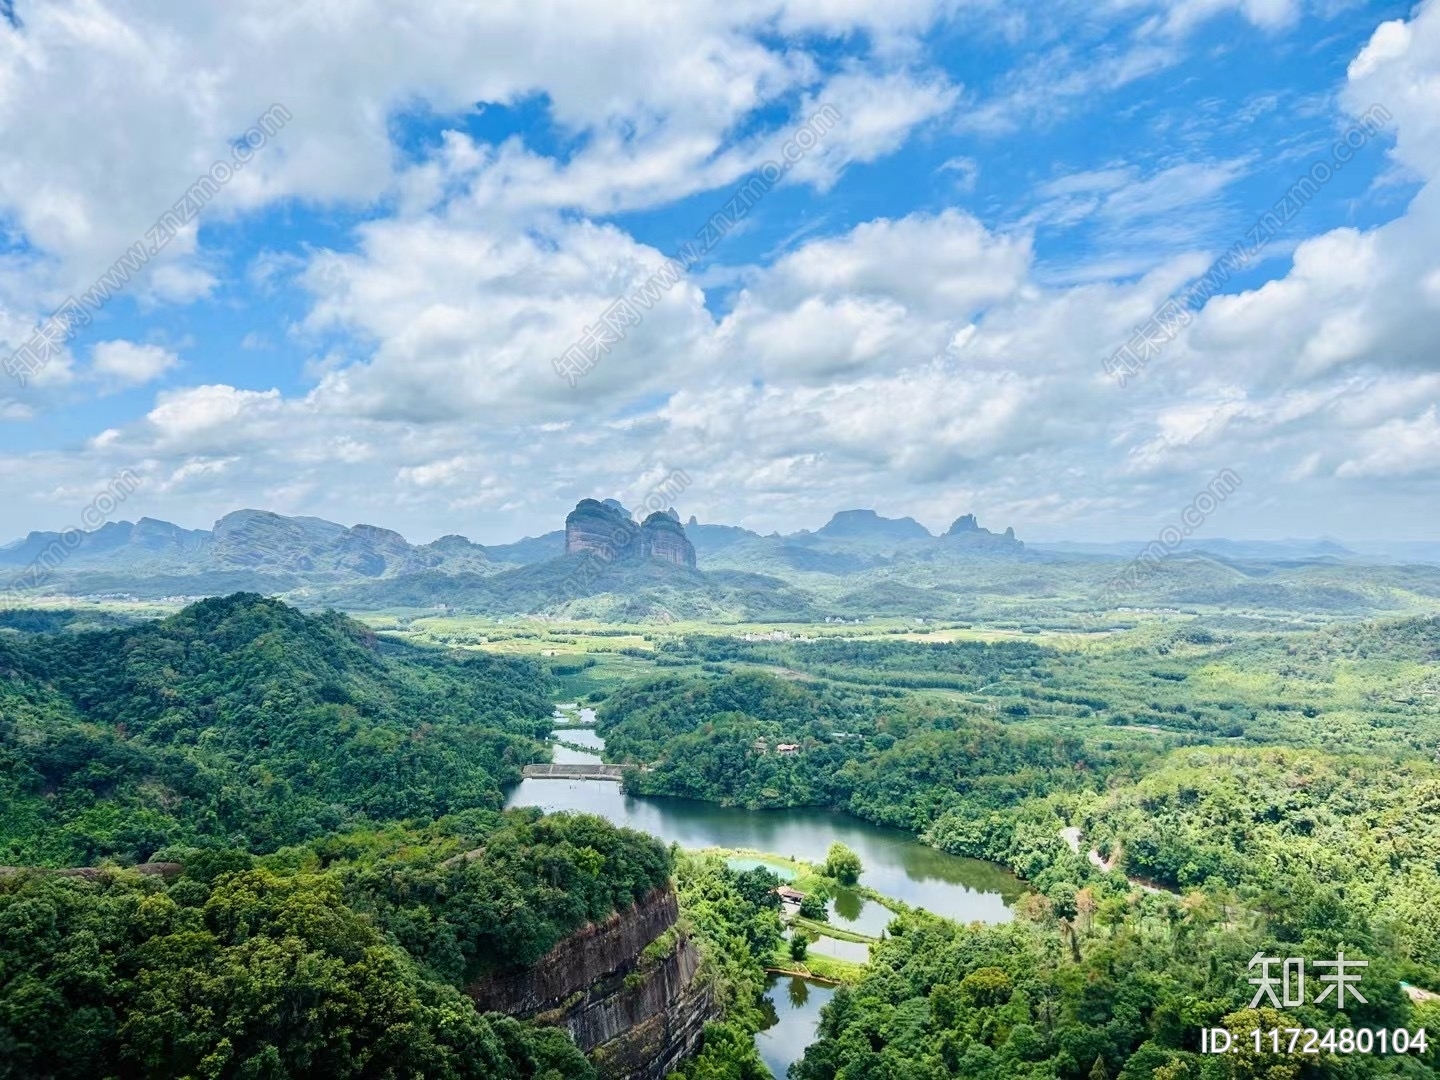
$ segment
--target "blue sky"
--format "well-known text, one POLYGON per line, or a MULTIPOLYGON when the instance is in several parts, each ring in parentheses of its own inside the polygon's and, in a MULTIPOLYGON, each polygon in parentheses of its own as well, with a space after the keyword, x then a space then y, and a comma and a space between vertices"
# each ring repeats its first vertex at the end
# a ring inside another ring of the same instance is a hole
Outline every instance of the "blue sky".
POLYGON ((901 0, 882 11, 846 0, 606 10, 560 0, 534 5, 443 3, 419 16, 393 4, 360 2, 339 22, 309 4, 280 19, 256 3, 182 15, 147 4, 26 4, 0 30, 7 79, 0 88, 8 161, 0 171, 0 334, 10 354, 60 299, 80 294, 274 102, 293 116, 159 257, 27 382, 0 383, 0 535, 66 526, 120 468, 145 481, 118 513, 202 526, 244 505, 390 526, 420 540, 455 531, 489 542, 553 528, 578 497, 614 495, 635 502, 674 468, 694 478, 681 512, 765 529, 811 527, 855 504, 940 527, 965 511, 1026 537, 1107 539, 1152 533, 1222 467, 1240 471, 1247 486, 1209 527, 1228 536, 1434 536, 1440 295, 1433 188, 1440 96, 1438 5, 1280 0, 1117 0, 1028 6, 901 0), (1391 118, 1147 368, 1121 387, 1102 373, 1101 359, 1232 244, 1375 103, 1391 118), (576 387, 558 378, 550 363, 615 296, 633 291, 824 104, 841 119, 576 387))

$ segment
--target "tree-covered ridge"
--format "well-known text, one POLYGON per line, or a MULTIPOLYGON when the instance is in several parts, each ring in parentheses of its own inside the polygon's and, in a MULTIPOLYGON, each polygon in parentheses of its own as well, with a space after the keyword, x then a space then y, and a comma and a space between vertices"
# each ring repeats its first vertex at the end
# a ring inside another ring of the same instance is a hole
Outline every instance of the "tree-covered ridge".
POLYGON ((1122 881, 1106 880, 1059 905, 1037 895, 1022 903, 1021 919, 1006 925, 961 927, 923 914, 905 915, 892 924, 890 937, 872 949, 872 967, 858 987, 839 990, 823 1013, 817 1041, 791 1071, 792 1080, 1055 1080, 1114 1077, 1120 1080, 1298 1080, 1311 1077, 1433 1076, 1439 1057, 1432 1037, 1426 1055, 1217 1056, 1200 1054, 1199 1029, 1223 1026, 1237 1033, 1237 1046, 1249 1047, 1252 1028, 1435 1028, 1440 1014, 1434 1004, 1413 1005, 1399 988, 1405 969, 1344 935, 1352 927, 1313 928, 1298 942, 1277 941, 1270 928, 1196 894, 1182 898, 1130 889, 1122 881), (1371 958, 1363 979, 1368 1005, 1348 1001, 1344 1013, 1312 1000, 1300 1008, 1251 1010, 1245 964, 1254 953, 1333 958, 1338 948, 1371 958))
POLYGON ((1064 735, 1012 730, 984 718, 962 716, 882 690, 857 690, 821 683, 787 680, 754 671, 703 679, 670 678, 619 690, 598 710, 607 756, 655 764, 630 780, 636 790, 760 807, 817 805, 849 810, 874 821, 919 831, 946 810, 963 808, 982 814, 1044 792, 1074 787, 1081 772, 1103 766, 1108 756, 1086 748, 1080 739, 1064 735), (771 752, 780 742, 799 745, 796 753, 771 752))
POLYGON ((401 846, 382 833, 380 839, 392 847, 378 856, 357 846, 354 834, 328 838, 311 845, 324 865, 349 852, 338 864, 347 902, 386 929, 433 976, 457 986, 468 985, 487 973, 531 966, 563 938, 584 924, 602 921, 613 912, 629 907, 669 881, 670 855, 657 840, 590 815, 557 814, 542 816, 536 810, 513 810, 502 815, 468 814, 444 820, 426 833, 439 833, 442 841, 419 847, 410 838, 401 846), (470 827, 478 847, 440 858, 453 848, 445 831, 463 823, 470 827), (503 827, 485 828, 491 820, 503 822, 503 827))
POLYGON ((481 972, 531 963, 569 933, 634 902, 669 879, 669 854, 653 839, 586 816, 475 812, 414 829, 351 832, 258 859, 233 849, 170 849, 186 870, 173 882, 116 869, 91 880, 32 871, 0 877, 0 1077, 407 1077, 590 1080, 592 1069, 563 1032, 478 1013, 459 989, 481 972))
POLYGON ((517 778, 520 765, 539 756, 548 722, 550 675, 532 662, 483 654, 442 654, 380 643, 366 628, 336 613, 308 617, 277 601, 241 594, 198 603, 163 621, 109 632, 0 638, 0 795, 8 808, 0 833, 0 860, 15 864, 76 864, 106 859, 141 862, 166 843, 209 838, 258 852, 322 835, 352 820, 426 819, 469 806, 500 806, 500 785, 517 778))
POLYGON ((697 731, 721 716, 736 715, 781 724, 781 729, 798 735, 813 730, 849 729, 877 733, 890 721, 904 723, 903 711, 893 702, 871 694, 801 684, 762 673, 744 672, 713 679, 674 676, 621 687, 597 711, 599 730, 607 739, 607 749, 616 759, 648 762, 657 758, 670 738, 697 731))
MULTIPOLYGON (((1323 737, 1326 680, 1355 688, 1355 665, 1421 665, 1433 679, 1432 621, 1410 619, 1367 641, 1365 627, 1229 642, 1201 634, 1146 639, 1128 652, 1089 652, 1090 675, 1174 688, 1175 698, 1197 703, 1196 685, 1221 686, 1220 667, 1241 679, 1303 681, 1321 716, 1293 706, 1265 737, 1313 743, 1299 747, 1112 742, 1105 727, 1073 728, 1021 714, 1002 725, 978 716, 969 703, 825 681, 786 679, 749 670, 641 686, 615 694, 600 711, 606 729, 653 752, 655 767, 632 781, 641 789, 769 807, 821 803, 912 830, 946 851, 1005 863, 1037 891, 1019 904, 1027 924, 1003 930, 926 930, 922 947, 892 946, 860 989, 835 1000, 801 1080, 944 1076, 1037 1077, 1218 1077, 1232 1075, 1197 1054, 1201 1023, 1249 1031, 1244 967, 1252 955, 1331 957, 1339 950, 1370 960, 1374 1011, 1305 1018, 1310 1026, 1417 1025, 1424 1008, 1401 997, 1399 981, 1440 989, 1440 768, 1407 748, 1402 711, 1378 701, 1323 737), (1366 752, 1321 750, 1312 744, 1350 741, 1366 752), (794 755, 773 752, 777 738, 800 744, 794 755), (919 978, 948 951, 949 970, 919 978)), ((1373 1075, 1416 1065, 1374 1059, 1343 1073, 1337 1060, 1310 1064, 1303 1076, 1373 1075)), ((1047 656, 1042 675, 1062 677, 1082 659, 1047 656)), ((899 642, 878 655, 917 653, 929 647, 899 642)), ((1265 682, 1278 701, 1291 696, 1288 685, 1265 682)), ((1234 1072, 1285 1079, 1302 1072, 1234 1072)))
POLYGON ((1440 769, 1421 761, 1387 765, 1359 757, 1331 758, 1311 751, 1279 750, 1253 751, 1195 750, 1174 755, 1163 767, 1088 804, 1079 818, 1088 836, 1118 858, 1127 872, 1184 890, 1214 883, 1243 891, 1273 924, 1297 935, 1310 925, 1333 925, 1341 918, 1367 923, 1394 953, 1440 973, 1440 769))

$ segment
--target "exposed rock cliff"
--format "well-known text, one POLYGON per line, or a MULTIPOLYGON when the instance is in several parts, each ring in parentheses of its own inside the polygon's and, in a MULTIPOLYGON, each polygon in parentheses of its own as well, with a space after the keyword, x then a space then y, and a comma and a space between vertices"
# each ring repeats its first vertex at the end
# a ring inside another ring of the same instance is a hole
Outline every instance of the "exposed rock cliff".
POLYGON ((478 1010, 502 1012, 564 1027, 607 1080, 657 1080, 697 1048, 705 1023, 716 1016, 716 1005, 707 981, 698 977, 700 959, 694 943, 677 927, 678 905, 674 892, 667 887, 654 891, 636 906, 580 931, 561 942, 530 969, 494 976, 468 988, 478 1010))
POLYGON ((480 1011, 500 1011, 515 1015, 533 1015, 550 1008, 609 973, 635 960, 644 947, 668 930, 678 919, 678 900, 670 888, 657 889, 638 904, 597 924, 592 924, 559 942, 547 955, 530 968, 490 978, 467 989, 480 1011))
POLYGON ((705 1024, 718 1016, 718 1009, 709 983, 699 974, 700 958, 693 940, 678 936, 671 951, 625 976, 613 975, 592 989, 578 1006, 568 1012, 564 1022, 578 1045, 586 1049, 601 1076, 615 1080, 659 1080, 699 1048, 705 1024))
POLYGON ((565 554, 590 553, 606 561, 634 558, 654 558, 680 566, 694 568, 696 564, 695 551, 674 511, 657 511, 646 518, 643 524, 637 524, 625 509, 613 500, 584 499, 566 518, 565 554))
POLYGON ((567 555, 589 552, 606 561, 630 557, 638 553, 639 526, 628 513, 612 505, 592 499, 585 499, 580 501, 566 518, 565 551, 567 555))
POLYGON ((695 549, 687 537, 684 527, 675 518, 664 512, 658 511, 646 518, 641 528, 641 554, 666 561, 678 566, 696 567, 695 549))

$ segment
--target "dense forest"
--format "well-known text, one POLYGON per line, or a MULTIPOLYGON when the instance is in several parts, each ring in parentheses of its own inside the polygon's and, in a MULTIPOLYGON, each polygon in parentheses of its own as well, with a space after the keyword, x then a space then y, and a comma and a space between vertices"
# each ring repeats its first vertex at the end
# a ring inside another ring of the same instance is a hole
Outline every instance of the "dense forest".
POLYGON ((1322 1053, 1310 1057, 1250 1053, 1251 1030, 1277 1027, 1422 1029, 1440 1024, 1440 1010, 1433 1003, 1412 1007, 1398 984, 1404 971, 1352 922, 1310 926, 1300 939, 1283 942, 1229 905, 1200 892, 1184 897, 1141 893, 1102 880, 1084 889, 1033 894, 1022 901, 1016 921, 999 926, 965 928, 924 915, 907 915, 892 923, 890 937, 875 948, 869 973, 857 987, 841 989, 823 1013, 818 1040, 790 1073, 793 1080, 912 1080, 1081 1077, 1126 1080, 1298 1080, 1302 1077, 1432 1076, 1439 1059, 1431 1040, 1425 1053, 1387 1056, 1322 1053), (1350 1004, 1345 1013, 1314 1004, 1285 1010, 1248 1008, 1252 988, 1239 977, 1256 950, 1275 956, 1280 945, 1317 957, 1374 948, 1365 977, 1368 1005, 1350 1004), (1197 1052, 1200 1027, 1226 1027, 1242 1051, 1222 1059, 1197 1052))
POLYGON ((364 627, 338 614, 307 616, 278 602, 241 594, 200 602, 162 621, 109 631, 32 636, 0 635, 0 799, 7 809, 0 827, 0 861, 18 865, 84 865, 108 858, 137 863, 168 843, 205 840, 258 852, 319 837, 359 820, 429 819, 467 806, 499 807, 501 784, 518 779, 520 765, 544 756, 539 739, 548 729, 550 675, 533 662, 478 653, 448 653, 383 643, 364 627))
POLYGON ((839 992, 794 1080, 964 1076, 1093 1078, 1377 1075, 1421 1067, 1418 1056, 1217 1063, 1198 1054, 1201 1026, 1251 1030, 1246 964, 1252 955, 1365 957, 1369 1007, 1288 1014, 1283 1026, 1432 1026, 1440 1022, 1440 1001, 1402 993, 1401 983, 1440 988, 1440 770, 1425 752, 1433 706, 1407 687, 1432 684, 1440 631, 1429 619, 1236 641, 1191 630, 1084 657, 1023 642, 955 647, 900 641, 781 643, 684 639, 663 651, 701 659, 706 669, 622 688, 600 705, 600 728, 615 756, 650 766, 631 781, 641 790, 753 806, 828 806, 919 832, 939 848, 1008 865, 1032 886, 1012 926, 962 929, 917 913, 893 926, 860 986, 839 992), (1139 692, 1198 705, 1194 684, 1229 685, 1234 711, 1270 717, 1251 726, 1254 738, 1158 731, 1147 742, 1114 738, 1116 724, 1064 722, 887 684, 889 674, 927 670, 931 687, 948 689, 940 674, 974 685, 1016 677, 1051 700, 1113 699, 1139 692), (1394 706, 1409 695, 1415 723, 1405 724, 1394 706), (835 662, 858 665, 836 678, 835 662))
POLYGON ((1435 761, 1440 622, 1426 618, 1277 632, 1239 632, 1200 622, 1050 644, 1018 639, 937 643, 890 637, 761 642, 694 634, 657 635, 654 652, 621 658, 647 677, 593 678, 593 656, 546 662, 510 654, 409 645, 338 614, 307 615, 254 595, 233 595, 146 624, 58 614, 17 617, 0 642, 0 860, 29 870, 0 871, 0 1076, 378 1076, 590 1078, 593 1066, 557 1031, 475 1011, 463 990, 488 974, 531 965, 561 938, 673 880, 722 1015, 680 1074, 686 1080, 764 1080, 752 1035, 764 1025, 762 965, 783 952, 773 879, 581 816, 500 810, 502 788, 543 755, 555 695, 591 683, 607 760, 646 766, 627 773, 629 790, 760 808, 824 806, 916 832, 937 848, 1010 866, 1029 886, 1008 925, 960 927, 915 911, 898 916, 857 985, 838 991, 792 1080, 973 1076, 1072 1079, 1432 1075, 1436 1054, 1217 1058, 1199 1053, 1201 1027, 1440 1027, 1440 1002, 1404 987, 1440 988, 1440 768, 1435 761), (1330 957, 1364 958, 1366 1005, 1251 1013, 1245 971, 1252 955, 1330 957))
POLYGON ((284 1077, 591 1078, 590 1065, 562 1031, 479 1014, 461 990, 483 973, 532 964, 564 936, 636 901, 670 877, 670 856, 655 840, 592 817, 474 810, 424 827, 353 830, 257 858, 237 848, 171 847, 156 854, 184 868, 173 879, 119 868, 76 877, 35 870, 0 876, 0 1077, 284 1077))
POLYGON ((746 671, 710 679, 674 677, 620 689, 599 708, 599 726, 611 758, 653 766, 630 781, 635 790, 759 807, 818 805, 845 809, 886 824, 920 830, 947 807, 985 813, 1032 795, 1076 787, 1078 773, 1104 767, 1113 755, 1088 751, 1078 738, 1013 731, 983 718, 957 718, 952 711, 922 706, 901 693, 812 684, 746 671), (770 743, 799 744, 801 752, 785 756, 768 752, 770 743))
MULTIPOLYGON (((589 816, 501 810, 501 785, 519 778, 519 765, 544 756, 553 678, 534 662, 387 643, 341 614, 308 615, 255 595, 203 601, 161 621, 92 631, 61 617, 11 620, 22 633, 0 634, 0 848, 10 867, 0 867, 0 1078, 181 1077, 405 1077, 591 1080, 594 1068, 561 1029, 476 1012, 464 989, 492 974, 528 968, 563 938, 634 904, 673 878, 674 857, 653 839, 589 816)), ((720 867, 713 888, 687 884, 708 981, 733 1014, 716 1025, 710 1056, 754 1031, 758 963, 732 928, 759 912, 725 906, 734 877, 720 867)))

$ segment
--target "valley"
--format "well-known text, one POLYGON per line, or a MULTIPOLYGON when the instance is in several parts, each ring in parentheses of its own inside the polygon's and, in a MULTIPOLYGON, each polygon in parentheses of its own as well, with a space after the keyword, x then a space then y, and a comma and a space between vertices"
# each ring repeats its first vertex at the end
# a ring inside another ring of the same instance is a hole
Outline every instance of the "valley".
POLYGON ((866 514, 837 514, 833 529, 783 542, 657 519, 648 532, 596 501, 552 555, 543 543, 518 549, 539 560, 483 576, 525 583, 519 610, 474 603, 474 568, 434 569, 438 603, 383 592, 413 575, 386 571, 363 588, 335 565, 274 597, 38 595, 0 614, 1 926, 25 926, 0 979, 6 1053, 26 1067, 70 1054, 53 1075, 80 1075, 104 1055, 140 1077, 165 1060, 258 1062, 276 1054, 300 1074, 316 1066, 306 1030, 267 1026, 237 995, 250 939, 336 966, 338 982, 310 990, 318 1003, 370 977, 354 964, 383 955, 409 996, 390 1020, 423 1034, 403 1048, 366 1033, 363 1053, 435 1076, 750 1079, 789 1069, 792 1080, 837 1080, 857 1060, 876 1075, 984 1075, 996 1077, 1189 1076, 1204 1065, 1194 1034, 1201 1024, 1248 1030, 1244 960, 1263 949, 1352 950, 1367 957, 1373 997, 1351 1021, 1432 1027, 1440 978, 1440 623, 1436 567, 1242 553, 1173 556, 1122 606, 1097 598, 1122 563, 1109 553, 1046 553, 962 519, 949 538, 866 514), (214 978, 211 998, 233 1002, 237 1036, 188 1018, 194 1034, 134 1037, 189 1007, 134 994, 178 935, 202 934, 208 960, 178 958, 168 979, 214 978), (100 923, 98 983, 76 984, 66 943, 100 923), (287 922, 286 906, 329 905, 349 929, 322 932, 287 922), (23 1009, 34 982, 66 1021, 50 1030, 23 1009), (837 843, 859 861, 846 883, 829 865, 837 843), (343 615, 320 601, 378 587, 343 615), (490 1049, 467 1060, 451 1024, 466 1011, 464 1040, 490 1049), (170 877, 128 869, 163 862, 170 877))

